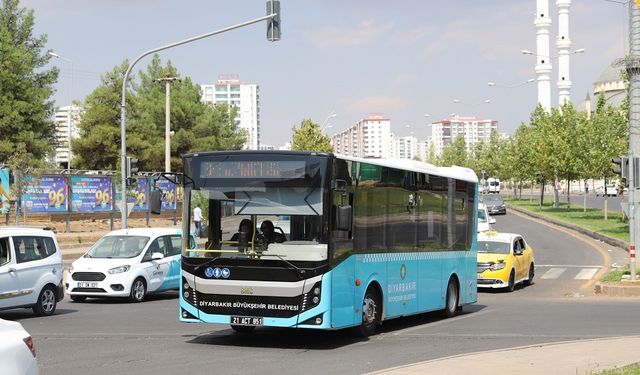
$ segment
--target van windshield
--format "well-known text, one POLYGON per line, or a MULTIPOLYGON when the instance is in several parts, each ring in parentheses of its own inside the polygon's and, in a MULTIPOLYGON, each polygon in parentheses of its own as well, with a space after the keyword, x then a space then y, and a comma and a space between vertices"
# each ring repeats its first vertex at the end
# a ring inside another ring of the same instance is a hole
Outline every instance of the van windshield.
POLYGON ((106 236, 98 240, 84 256, 86 258, 134 258, 141 254, 142 250, 144 249, 150 238, 145 236, 106 236))

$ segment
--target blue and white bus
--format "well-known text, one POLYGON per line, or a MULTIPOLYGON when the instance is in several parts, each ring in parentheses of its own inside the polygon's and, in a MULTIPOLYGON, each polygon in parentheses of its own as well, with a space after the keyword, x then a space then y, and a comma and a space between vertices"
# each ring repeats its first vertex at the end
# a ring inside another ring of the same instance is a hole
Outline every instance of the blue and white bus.
POLYGON ((204 217, 202 238, 196 249, 189 249, 185 240, 181 266, 180 321, 227 324, 237 331, 246 332, 260 326, 320 329, 338 329, 353 327, 363 335, 371 335, 384 320, 441 309, 447 317, 455 315, 462 307, 477 301, 476 266, 477 178, 473 170, 457 167, 438 167, 410 160, 363 159, 326 153, 279 151, 226 151, 184 155, 184 179, 183 232, 191 232, 191 211, 199 205, 204 217), (265 222, 271 222, 277 235, 271 234, 265 222))

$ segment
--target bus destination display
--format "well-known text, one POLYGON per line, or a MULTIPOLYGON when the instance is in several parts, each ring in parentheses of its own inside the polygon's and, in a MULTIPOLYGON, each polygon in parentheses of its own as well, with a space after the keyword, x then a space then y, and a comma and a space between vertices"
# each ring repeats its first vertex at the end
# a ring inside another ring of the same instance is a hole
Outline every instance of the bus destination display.
POLYGON ((305 161, 252 161, 206 161, 201 163, 200 178, 247 178, 270 179, 287 179, 304 178, 306 173, 305 169, 306 165, 305 161))

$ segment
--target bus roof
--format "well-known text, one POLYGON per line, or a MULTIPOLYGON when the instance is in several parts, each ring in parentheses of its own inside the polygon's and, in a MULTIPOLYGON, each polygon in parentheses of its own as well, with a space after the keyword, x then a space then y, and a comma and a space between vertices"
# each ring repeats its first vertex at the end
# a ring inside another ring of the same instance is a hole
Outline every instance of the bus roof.
POLYGON ((438 167, 431 164, 409 159, 391 159, 369 158, 361 158, 344 155, 323 152, 305 151, 273 150, 235 150, 231 151, 216 151, 193 153, 183 155, 184 158, 202 156, 250 154, 262 155, 266 154, 283 155, 316 156, 332 157, 333 156, 339 159, 366 163, 374 165, 400 169, 452 178, 477 183, 478 179, 476 173, 471 169, 457 166, 445 167, 438 167))

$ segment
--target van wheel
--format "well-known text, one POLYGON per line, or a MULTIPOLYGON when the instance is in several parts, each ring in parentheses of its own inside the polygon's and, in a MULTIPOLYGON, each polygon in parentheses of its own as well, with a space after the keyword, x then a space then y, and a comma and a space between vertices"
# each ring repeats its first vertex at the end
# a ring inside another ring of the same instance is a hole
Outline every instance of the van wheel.
POLYGON ((87 297, 85 296, 76 296, 72 295, 71 297, 70 295, 71 300, 75 302, 79 302, 80 303, 85 301, 87 297))
POLYGON ((132 285, 129 297, 130 302, 135 302, 133 303, 141 302, 144 300, 146 293, 146 284, 143 279, 139 277, 139 278, 135 279, 132 285))
POLYGON ((450 279, 448 284, 447 289, 445 304, 445 308, 443 313, 446 318, 450 318, 456 315, 458 309, 459 293, 457 285, 453 279, 450 279))
POLYGON ((50 285, 46 285, 41 291, 39 295, 36 303, 32 308, 35 315, 40 316, 48 316, 52 315, 55 311, 57 305, 56 294, 54 288, 50 285))
POLYGON ((380 295, 375 288, 370 286, 367 290, 363 299, 362 306, 362 322, 357 328, 357 332, 360 337, 367 337, 373 335, 381 320, 382 305, 380 295))
POLYGON ((249 326, 235 325, 231 325, 231 327, 234 331, 238 333, 245 334, 253 333, 256 327, 254 326, 249 326))

